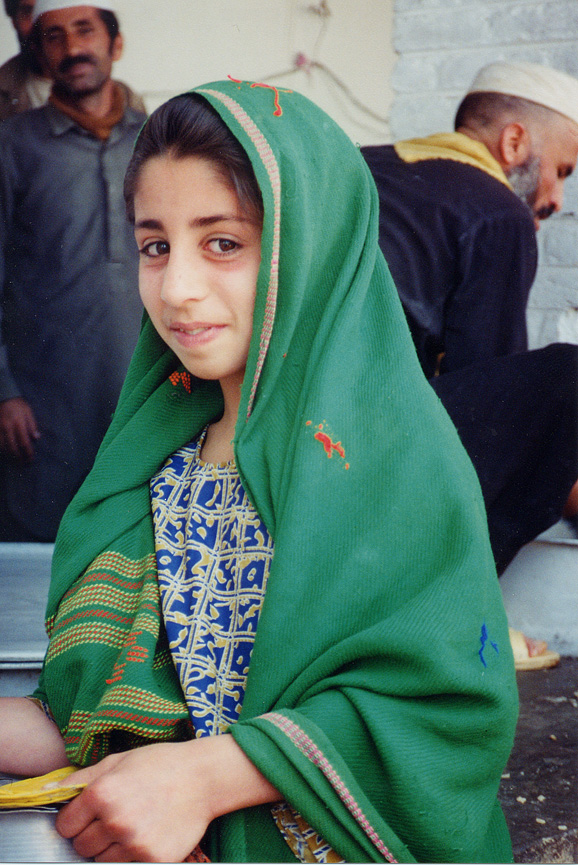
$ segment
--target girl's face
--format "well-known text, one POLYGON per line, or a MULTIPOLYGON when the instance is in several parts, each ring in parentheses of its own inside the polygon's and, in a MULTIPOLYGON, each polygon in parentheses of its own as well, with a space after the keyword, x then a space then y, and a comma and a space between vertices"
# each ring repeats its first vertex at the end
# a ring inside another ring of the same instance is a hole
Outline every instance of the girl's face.
POLYGON ((197 157, 175 158, 167 155, 151 158, 142 167, 135 194, 135 235, 140 254, 139 275, 140 296, 153 324, 162 338, 178 357, 189 372, 202 379, 217 379, 223 384, 238 385, 242 383, 251 337, 256 286, 261 257, 261 225, 254 222, 242 211, 236 194, 225 182, 211 161, 197 157))

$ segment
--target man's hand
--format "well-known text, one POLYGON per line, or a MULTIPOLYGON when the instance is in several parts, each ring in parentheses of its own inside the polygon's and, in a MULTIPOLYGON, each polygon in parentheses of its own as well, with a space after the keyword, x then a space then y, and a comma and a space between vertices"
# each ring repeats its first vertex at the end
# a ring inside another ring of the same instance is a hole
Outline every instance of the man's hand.
POLYGON ((34 442, 40 438, 40 434, 33 411, 29 404, 22 397, 16 397, 0 402, 0 449, 13 458, 25 461, 31 461, 34 456, 34 442))
POLYGON ((55 826, 62 836, 74 839, 74 847, 79 854, 101 862, 114 861, 181 862, 193 851, 203 836, 211 820, 220 815, 243 807, 277 801, 282 797, 247 758, 230 735, 221 735, 180 743, 156 743, 131 751, 113 755, 61 782, 59 786, 86 781, 89 786, 59 812, 55 826))

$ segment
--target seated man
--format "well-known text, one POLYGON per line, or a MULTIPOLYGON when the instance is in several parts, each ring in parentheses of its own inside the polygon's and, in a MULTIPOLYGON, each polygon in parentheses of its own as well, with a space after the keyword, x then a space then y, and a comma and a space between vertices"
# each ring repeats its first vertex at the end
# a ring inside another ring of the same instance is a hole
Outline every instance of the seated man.
POLYGON ((558 521, 578 475, 577 428, 578 347, 558 344, 533 352, 527 352, 526 305, 537 267, 536 231, 541 221, 562 208, 564 182, 575 168, 578 151, 578 80, 561 72, 534 64, 497 62, 482 69, 457 110, 454 131, 384 146, 362 148, 381 196, 380 244, 397 286, 422 366, 453 420, 478 472, 487 508, 491 539, 498 570, 502 572, 522 545, 558 521))
POLYGON ((538 263, 535 233, 540 221, 562 208, 564 180, 573 172, 578 154, 578 80, 557 71, 532 64, 494 63, 480 71, 456 113, 455 132, 362 149, 376 181, 381 203, 380 244, 398 288, 423 369, 428 377, 462 368, 478 361, 527 350, 526 305, 538 263))

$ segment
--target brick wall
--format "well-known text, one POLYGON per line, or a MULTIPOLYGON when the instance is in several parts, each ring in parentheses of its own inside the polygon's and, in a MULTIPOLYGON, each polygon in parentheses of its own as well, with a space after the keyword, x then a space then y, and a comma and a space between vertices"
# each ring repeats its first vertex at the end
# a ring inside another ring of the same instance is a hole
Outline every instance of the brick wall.
MULTIPOLYGON (((489 61, 510 59, 537 62, 553 66, 578 77, 578 0, 551 0, 545 3, 534 0, 395 0, 394 46, 398 55, 392 78, 394 97, 390 118, 391 136, 396 139, 452 129, 455 109, 478 69, 489 61)), ((567 181, 563 211, 543 224, 538 235, 540 255, 538 274, 530 297, 528 320, 531 345, 536 347, 555 341, 578 342, 578 175, 567 181)))

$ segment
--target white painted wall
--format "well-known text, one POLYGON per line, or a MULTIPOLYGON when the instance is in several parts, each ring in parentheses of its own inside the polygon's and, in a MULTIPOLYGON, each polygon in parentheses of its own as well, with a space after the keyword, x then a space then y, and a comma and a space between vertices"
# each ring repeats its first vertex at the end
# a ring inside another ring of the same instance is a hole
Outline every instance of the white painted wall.
MULTIPOLYGON (((124 56, 115 67, 115 75, 143 94, 148 109, 152 110, 167 98, 190 87, 231 75, 246 80, 264 80, 302 92, 326 110, 356 142, 363 144, 390 141, 387 118, 391 101, 390 79, 395 59, 392 41, 394 0, 328 0, 324 3, 295 0, 127 0, 116 0, 126 44, 124 56), (317 68, 295 71, 295 58, 300 52, 323 65, 343 82, 353 97, 383 120, 370 116, 349 98, 327 72, 317 68), (321 14, 324 7, 331 13, 326 17, 321 14)), ((14 54, 17 48, 9 19, 0 13, 0 63, 14 54)))

